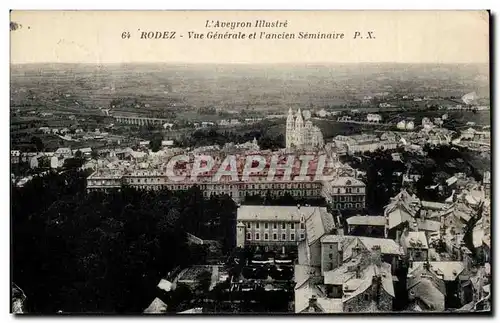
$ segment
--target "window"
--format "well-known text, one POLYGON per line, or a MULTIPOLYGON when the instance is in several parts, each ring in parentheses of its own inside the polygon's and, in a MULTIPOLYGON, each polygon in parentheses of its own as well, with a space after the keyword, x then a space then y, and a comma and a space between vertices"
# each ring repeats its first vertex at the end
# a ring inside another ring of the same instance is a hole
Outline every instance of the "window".
POLYGON ((260 240, 260 236, 259 233, 255 233, 255 240, 260 240))
POLYGON ((364 294, 364 299, 365 301, 369 301, 369 295, 368 294, 364 294))
POLYGON ((247 228, 250 229, 251 228, 251 224, 249 221, 247 224, 247 228))
POLYGON ((268 223, 265 223, 264 226, 265 229, 268 229, 268 223))
POLYGON ((304 223, 300 223, 300 229, 305 229, 305 224, 304 223))
POLYGON ((331 252, 329 255, 329 259, 333 260, 331 259, 333 259, 333 255, 331 252))
POLYGON ((260 228, 259 222, 258 221, 255 225, 255 228, 258 229, 260 228))
POLYGON ((302 240, 306 237, 305 236, 302 232, 300 235, 300 239, 302 240))
POLYGON ((290 239, 291 241, 295 241, 295 234, 291 233, 290 235, 290 239))
POLYGON ((286 239, 286 235, 284 232, 282 235, 282 240, 285 241, 286 239))
POLYGON ((265 233, 264 238, 264 240, 268 240, 269 238, 269 237, 268 233, 265 233))
POLYGON ((286 229, 286 223, 282 223, 282 229, 286 229))
POLYGON ((290 227, 293 231, 295 228, 295 223, 291 223, 290 226, 290 227))
POLYGON ((277 223, 273 223, 273 229, 277 229, 277 223))
POLYGON ((246 235, 246 239, 249 240, 251 240, 251 233, 247 233, 246 235))
POLYGON ((277 235, 275 232, 273 235, 273 240, 277 240, 277 235))

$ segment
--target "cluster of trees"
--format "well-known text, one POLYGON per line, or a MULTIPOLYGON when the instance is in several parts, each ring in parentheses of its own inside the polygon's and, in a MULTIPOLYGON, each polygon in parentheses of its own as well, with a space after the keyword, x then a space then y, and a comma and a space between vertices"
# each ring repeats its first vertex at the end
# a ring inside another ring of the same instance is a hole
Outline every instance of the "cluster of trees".
POLYGON ((422 199, 437 201, 442 201, 451 195, 451 189, 446 184, 446 180, 458 172, 462 172, 479 180, 481 175, 468 161, 468 156, 466 151, 446 146, 433 147, 426 145, 424 149, 428 156, 422 156, 399 149, 393 151, 381 150, 365 153, 360 156, 347 156, 347 162, 355 168, 366 172, 366 203, 369 210, 375 212, 380 212, 390 199, 399 192, 402 186, 402 177, 395 175, 396 171, 404 174, 409 170, 409 174, 416 174, 421 176, 419 180, 407 189, 422 199), (429 190, 428 186, 441 183, 442 190, 429 190), (399 153, 402 161, 393 160, 392 153, 399 153))
POLYGON ((113 193, 85 193, 85 173, 74 170, 69 170, 61 174, 51 173, 44 177, 36 178, 22 188, 12 187, 12 248, 13 280, 27 293, 29 312, 45 313, 68 312, 90 312, 141 313, 155 297, 157 282, 176 266, 186 266, 203 262, 205 253, 199 247, 187 244, 186 231, 204 238, 222 239, 227 250, 234 244, 235 206, 228 197, 203 201, 200 190, 195 188, 185 192, 155 191, 139 191, 129 188, 113 193))
POLYGON ((215 145, 223 146, 226 142, 231 142, 239 144, 251 141, 256 138, 261 149, 279 149, 285 147, 285 139, 283 134, 274 134, 268 133, 265 129, 261 129, 246 131, 217 130, 212 128, 213 129, 200 129, 195 131, 189 135, 182 138, 183 139, 176 140, 176 145, 180 147, 197 147, 215 145))
POLYGON ((109 104, 110 109, 111 108, 134 108, 137 106, 144 106, 143 103, 136 98, 115 98, 114 100, 113 98, 109 104))
POLYGON ((154 152, 155 152, 159 151, 162 147, 163 135, 160 133, 154 133, 149 143, 149 148, 154 152))
POLYGON ((390 151, 376 150, 378 151, 363 154, 363 157, 355 156, 348 156, 347 162, 356 169, 366 172, 366 178, 363 179, 366 185, 366 206, 370 212, 377 213, 381 212, 392 196, 399 192, 401 180, 395 176, 394 172, 406 172, 406 165, 399 161, 394 161, 390 151))

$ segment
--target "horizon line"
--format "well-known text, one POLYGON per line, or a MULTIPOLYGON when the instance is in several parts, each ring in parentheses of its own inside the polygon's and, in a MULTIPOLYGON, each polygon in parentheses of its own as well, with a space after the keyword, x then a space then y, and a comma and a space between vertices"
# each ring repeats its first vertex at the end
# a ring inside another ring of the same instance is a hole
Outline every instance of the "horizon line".
POLYGON ((145 62, 137 61, 135 62, 106 62, 102 63, 96 62, 30 62, 14 63, 10 62, 9 65, 35 65, 39 64, 66 65, 115 65, 138 64, 153 64, 176 65, 345 65, 368 64, 404 64, 421 65, 425 64, 430 65, 489 65, 491 62, 390 62, 386 61, 374 62, 257 62, 253 63, 241 62, 181 62, 183 61, 175 62, 145 62))

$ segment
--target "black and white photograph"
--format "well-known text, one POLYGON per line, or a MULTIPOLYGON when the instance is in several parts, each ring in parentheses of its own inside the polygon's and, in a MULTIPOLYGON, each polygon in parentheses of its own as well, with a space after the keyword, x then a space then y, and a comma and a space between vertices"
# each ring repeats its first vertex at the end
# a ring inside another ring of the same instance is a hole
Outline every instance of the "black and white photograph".
POLYGON ((22 315, 256 315, 349 315, 492 314, 491 193, 492 169, 490 79, 490 11, 331 11, 195 11, 59 11, 13 10, 10 14, 10 263, 11 313, 22 315))

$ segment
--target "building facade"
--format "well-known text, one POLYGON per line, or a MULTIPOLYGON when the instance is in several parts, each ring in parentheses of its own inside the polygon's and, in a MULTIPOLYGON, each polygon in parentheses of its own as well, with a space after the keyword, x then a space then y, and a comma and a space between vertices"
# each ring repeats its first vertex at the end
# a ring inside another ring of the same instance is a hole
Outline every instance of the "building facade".
POLYGON ((195 183, 189 179, 181 182, 176 182, 170 181, 166 175, 155 171, 143 171, 139 170, 123 175, 123 184, 140 189, 161 190, 159 189, 178 190, 187 190, 194 186, 198 186, 203 192, 203 197, 208 198, 211 196, 227 194, 236 201, 240 201, 249 196, 259 196, 264 197, 269 194, 274 197, 289 195, 301 198, 317 198, 321 197, 322 183, 318 181, 314 182, 280 181, 268 180, 266 176, 260 176, 252 177, 247 181, 212 181, 208 178, 204 179, 201 175, 195 183))
POLYGON ((237 239, 236 243, 237 247, 255 246, 259 246, 270 249, 280 249, 283 247, 296 248, 299 241, 305 238, 305 225, 306 217, 315 212, 318 207, 274 206, 263 206, 243 205, 238 208, 237 215, 237 239))
POLYGON ((341 176, 330 182, 324 184, 323 191, 324 189, 324 196, 334 209, 343 210, 361 210, 365 208, 366 186, 362 181, 353 177, 341 176))

